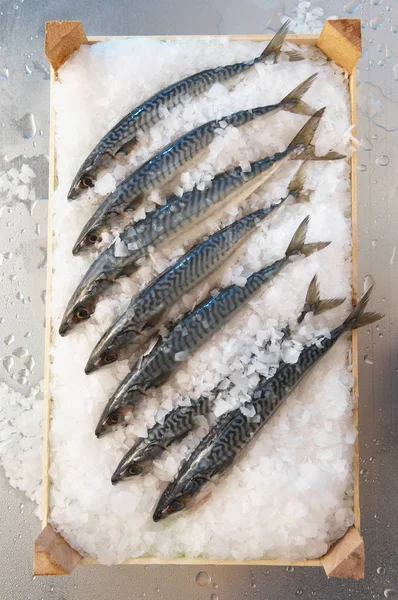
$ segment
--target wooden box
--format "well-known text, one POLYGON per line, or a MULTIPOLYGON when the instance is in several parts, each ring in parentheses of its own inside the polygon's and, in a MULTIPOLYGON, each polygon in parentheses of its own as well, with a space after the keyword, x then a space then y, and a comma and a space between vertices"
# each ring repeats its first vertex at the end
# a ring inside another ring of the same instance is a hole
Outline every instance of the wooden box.
MULTIPOLYGON (((57 575, 70 573, 77 564, 85 565, 96 563, 95 559, 81 557, 48 523, 50 482, 48 473, 49 467, 49 437, 51 404, 50 397, 50 372, 51 316, 48 301, 46 321, 45 358, 45 398, 43 464, 43 513, 42 520, 43 530, 35 542, 34 555, 34 575, 57 575)), ((326 21, 320 35, 288 35, 287 39, 297 44, 316 45, 326 55, 349 72, 349 87, 353 132, 355 136, 356 118, 356 64, 361 52, 361 32, 360 21, 356 19, 326 21)), ((364 577, 364 547, 360 531, 358 439, 355 446, 353 467, 354 473, 354 503, 355 523, 340 540, 335 543, 322 558, 290 563, 299 566, 322 566, 328 577, 342 577, 360 579, 364 577)), ((46 23, 45 53, 51 65, 51 90, 59 68, 82 44, 92 44, 114 38, 100 37, 87 38, 81 23, 76 21, 46 23)), ((48 237, 48 262, 47 293, 51 291, 52 263, 52 197, 56 184, 55 125, 54 111, 51 103, 50 112, 50 150, 48 237)), ((241 563, 233 560, 218 561, 204 558, 195 559, 181 558, 170 560, 144 557, 125 561, 129 564, 175 564, 274 565, 288 565, 287 561, 273 560, 252 560, 241 563)), ((354 151, 351 158, 352 224, 353 299, 356 300, 357 290, 357 196, 356 155, 354 151)), ((354 400, 353 420, 356 427, 358 419, 358 357, 357 334, 356 329, 352 333, 352 355, 354 382, 353 392, 354 400)), ((272 35, 231 35, 232 40, 268 41, 272 35)), ((177 36, 152 36, 159 39, 172 40, 177 36)))

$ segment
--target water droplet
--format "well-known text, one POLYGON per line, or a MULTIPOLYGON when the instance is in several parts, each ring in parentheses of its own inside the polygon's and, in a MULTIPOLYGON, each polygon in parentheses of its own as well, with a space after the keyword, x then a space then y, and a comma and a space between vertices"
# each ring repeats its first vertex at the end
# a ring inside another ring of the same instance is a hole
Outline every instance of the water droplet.
POLYGON ((296 595, 301 596, 303 594, 303 590, 302 589, 298 589, 296 592, 296 595))
POLYGON ((349 14, 353 14, 354 13, 360 8, 361 4, 360 0, 351 0, 348 4, 344 6, 344 10, 349 14))
POLYGON ((9 71, 7 67, 0 67, 0 80, 7 80, 9 76, 9 71))
POLYGON ((213 583, 213 587, 214 589, 218 589, 219 585, 217 583, 213 583))
POLYGON ((375 459, 372 455, 369 459, 369 462, 374 462, 375 459))
POLYGON ((256 587, 257 587, 255 583, 254 582, 250 584, 250 586, 252 589, 256 589, 256 587))
POLYGON ((389 47, 386 46, 385 51, 385 56, 388 60, 389 59, 393 57, 393 53, 392 52, 389 48, 389 47))
POLYGON ((2 324, 6 321, 5 320, 2 316, 0 319, 0 324, 2 324))
POLYGON ((31 332, 26 332, 24 335, 25 338, 30 338, 31 336, 31 332))
POLYGON ((27 303, 26 302, 25 298, 21 292, 17 292, 16 297, 19 300, 23 303, 27 303))
POLYGON ((370 355, 366 354, 364 357, 364 361, 368 364, 372 365, 374 364, 374 360, 373 359, 370 355))
POLYGON ((394 81, 398 81, 398 63, 395 65, 394 65, 393 69, 394 77, 394 81))
POLYGON ((294 567, 292 566, 288 566, 287 568, 286 566, 286 571, 292 573, 290 572, 294 572, 294 567))
POLYGON ((367 151, 371 151, 373 149, 373 145, 371 141, 365 136, 362 136, 360 142, 360 144, 363 150, 367 151))
POLYGON ((386 9, 388 12, 392 11, 392 6, 391 5, 388 5, 387 4, 386 9))
POLYGON ((367 476, 368 478, 369 472, 368 470, 363 468, 363 469, 360 470, 360 475, 366 478, 367 476))
POLYGON ((387 570, 383 567, 378 567, 377 570, 377 574, 382 575, 384 575, 386 571, 387 570))
POLYGON ((40 235, 40 223, 36 223, 35 228, 35 233, 38 235, 40 235))
POLYGON ((378 52, 382 52, 384 49, 384 44, 378 44, 377 49, 378 52))
POLYGON ((362 20, 361 23, 361 28, 364 29, 368 27, 368 21, 366 20, 362 20))
POLYGON ((370 67, 373 67, 374 66, 374 62, 373 59, 370 59, 368 64, 369 64, 370 67))
POLYGON ((44 137, 44 131, 40 129, 39 131, 39 135, 40 137, 44 137))
POLYGON ((211 582, 211 578, 209 574, 206 572, 202 571, 196 574, 195 580, 197 584, 203 586, 207 585, 211 582))
POLYGON ((374 239, 376 240, 372 240, 372 246, 375 247, 377 246, 378 240, 374 239))
POLYGON ((7 259, 11 259, 13 256, 12 252, 7 252, 3 254, 3 258, 9 260, 7 259))
POLYGON ((17 275, 13 274, 9 276, 9 278, 11 281, 15 281, 16 280, 16 276, 17 275))
POLYGON ((379 6, 382 2, 382 0, 371 0, 371 4, 375 6, 379 6))
POLYGON ((381 15, 377 15, 377 16, 373 18, 370 22, 371 27, 375 30, 376 30, 382 26, 384 22, 384 20, 381 15))
POLYGON ((50 586, 49 591, 52 592, 54 591, 54 586, 50 586))
POLYGON ((389 588, 385 590, 384 589, 384 594, 385 598, 389 599, 389 600, 397 597, 397 591, 390 588, 389 588))
POLYGON ((26 63, 24 67, 24 71, 27 76, 30 76, 32 73, 32 71, 26 63))
POLYGON ((35 361, 33 357, 33 356, 30 355, 28 359, 24 363, 27 368, 28 368, 30 372, 33 372, 35 365, 35 361))
POLYGON ((14 360, 12 356, 6 356, 3 360, 3 366, 8 373, 10 373, 14 365, 14 360))
POLYGON ((219 598, 217 594, 212 593, 210 596, 210 600, 219 600, 219 598))
POLYGON ((17 123, 24 139, 29 139, 33 138, 36 134, 37 129, 34 114, 28 111, 17 123))
POLYGON ((373 442, 375 445, 379 445, 379 440, 375 438, 374 440, 373 438, 373 442))
POLYGON ((398 33, 398 26, 394 25, 395 26, 391 26, 390 30, 394 33, 398 33))
POLYGON ((13 352, 14 356, 18 357, 19 358, 24 358, 28 356, 29 354, 28 350, 26 348, 22 347, 17 347, 13 352))
POLYGON ((41 296, 40 294, 43 303, 45 304, 46 302, 46 290, 44 290, 41 292, 41 296))
POLYGON ((367 170, 367 166, 363 164, 358 165, 358 171, 363 172, 365 172, 367 170))
POLYGON ((15 341, 15 336, 13 334, 9 334, 4 340, 4 343, 9 346, 10 345, 15 341))
POLYGON ((378 61, 378 66, 384 67, 386 64, 385 60, 383 59, 378 61))

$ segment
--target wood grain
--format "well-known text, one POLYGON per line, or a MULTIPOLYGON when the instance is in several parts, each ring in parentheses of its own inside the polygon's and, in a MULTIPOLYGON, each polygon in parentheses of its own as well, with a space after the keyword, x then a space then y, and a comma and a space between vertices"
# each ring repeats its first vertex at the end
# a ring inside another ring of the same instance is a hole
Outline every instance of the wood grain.
POLYGON ((59 69, 74 52, 79 49, 82 44, 87 44, 87 38, 82 25, 80 21, 52 21, 46 23, 45 40, 45 55, 56 73, 59 69))
POLYGON ((362 51, 361 36, 361 23, 359 19, 342 19, 340 20, 332 20, 326 21, 324 25, 316 45, 329 58, 345 69, 351 74, 355 68, 362 51))
MULTIPOLYGON (((196 559, 184 558, 165 560, 152 557, 144 557, 125 560, 123 564, 132 564, 237 565, 279 566, 283 565, 304 566, 323 566, 329 577, 349 577, 358 578, 363 572, 363 543, 359 533, 359 483, 358 440, 355 445, 355 454, 353 463, 354 475, 354 501, 355 527, 351 528, 322 558, 304 561, 290 561, 261 559, 241 562, 233 560, 220 561, 205 557, 196 559)), ((52 273, 51 261, 53 232, 52 227, 53 195, 56 185, 56 175, 55 168, 56 160, 54 143, 55 135, 55 123, 53 107, 51 103, 50 138, 50 158, 48 256, 46 331, 45 382, 45 406, 43 476, 43 528, 48 525, 50 482, 48 474, 49 460, 49 441, 51 398, 50 393, 50 366, 51 324, 50 297, 52 273)), ((288 35, 286 39, 299 45, 317 46, 335 61, 335 57, 326 53, 331 50, 335 54, 336 33, 344 38, 343 31, 351 31, 350 41, 343 46, 349 54, 346 64, 354 65, 358 58, 358 40, 353 41, 358 32, 356 23, 350 28, 343 23, 340 27, 340 21, 335 21, 331 29, 326 22, 321 35, 288 35)), ((355 301, 357 293, 357 202, 356 153, 352 154, 351 161, 352 228, 353 298, 355 301)), ((356 427, 358 420, 358 387, 357 332, 352 333, 352 355, 354 382, 353 391, 354 406, 353 413, 353 420, 356 427)), ((344 67, 351 72, 349 86, 352 124, 356 127, 356 92, 355 69, 344 67)), ((62 568, 56 573, 56 568, 35 548, 35 564, 41 565, 36 568, 43 570, 40 574, 63 574, 62 568)), ((230 35, 230 40, 245 40, 258 42, 271 40, 272 35, 230 35)), ((91 44, 112 39, 125 39, 130 36, 113 36, 111 37, 88 37, 83 43, 91 44)), ((148 36, 153 39, 172 40, 185 38, 197 39, 203 36, 148 36)), ((98 564, 97 560, 91 557, 84 557, 79 564, 98 564)), ((69 56, 77 49, 75 41, 69 48, 69 56)), ((51 70, 51 88, 55 80, 55 69, 51 70)), ((70 38, 63 38, 65 42, 70 38)), ((67 49, 64 44, 65 55, 67 49)))
POLYGON ((34 553, 34 575, 57 575, 70 574, 81 560, 80 554, 75 550, 58 534, 54 530, 51 525, 47 525, 42 531, 35 542, 34 553))

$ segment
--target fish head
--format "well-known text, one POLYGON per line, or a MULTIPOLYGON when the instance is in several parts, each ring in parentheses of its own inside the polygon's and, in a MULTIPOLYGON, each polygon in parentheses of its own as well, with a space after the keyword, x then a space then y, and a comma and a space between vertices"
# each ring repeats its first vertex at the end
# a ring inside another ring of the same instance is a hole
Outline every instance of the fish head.
POLYGON ((118 482, 141 474, 145 474, 149 471, 153 461, 164 449, 157 444, 148 443, 146 438, 142 438, 135 445, 123 458, 112 476, 111 481, 113 485, 117 484, 118 482))
POLYGON ((62 319, 59 329, 60 336, 64 336, 69 332, 78 324, 88 320, 95 310, 95 304, 93 294, 82 294, 81 298, 77 301, 70 301, 62 319))
POLYGON ((95 183, 94 179, 91 175, 89 170, 88 170, 78 175, 73 182, 70 188, 67 196, 68 200, 74 200, 80 197, 83 192, 89 188, 94 187, 95 183))
POLYGON ((166 488, 158 502, 153 515, 153 520, 157 522, 171 515, 190 508, 198 499, 198 495, 202 487, 209 481, 204 477, 197 475, 186 480, 184 476, 180 479, 178 474, 176 479, 166 488))
POLYGON ((83 252, 92 248, 102 240, 102 234, 105 229, 104 225, 98 224, 93 225, 89 222, 82 231, 75 243, 72 251, 73 255, 77 255, 82 252, 83 252))
POLYGON ((119 425, 124 423, 127 416, 133 411, 135 403, 142 397, 142 392, 133 386, 129 389, 125 391, 125 384, 126 378, 118 388, 108 402, 99 420, 95 430, 96 437, 99 438, 115 429, 119 425))
POLYGON ((99 294, 106 285, 107 279, 107 268, 109 262, 105 252, 96 259, 82 279, 71 298, 67 306, 59 328, 59 332, 61 336, 65 335, 79 323, 86 321, 94 312, 97 300, 99 294))
POLYGON ((87 362, 85 369, 86 374, 96 371, 100 368, 111 364, 117 361, 127 358, 140 347, 135 343, 140 333, 131 322, 131 314, 128 309, 124 314, 120 316, 117 320, 104 334, 94 348, 87 362))

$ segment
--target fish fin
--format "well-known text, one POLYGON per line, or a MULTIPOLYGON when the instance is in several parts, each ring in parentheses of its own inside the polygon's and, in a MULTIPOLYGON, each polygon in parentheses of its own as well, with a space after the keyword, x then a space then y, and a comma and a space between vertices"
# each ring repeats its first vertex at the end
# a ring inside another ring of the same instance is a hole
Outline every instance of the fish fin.
POLYGON ((300 224, 295 232, 287 249, 285 253, 286 257, 289 257, 295 255, 301 255, 308 256, 315 252, 324 248, 330 244, 330 242, 321 242, 305 244, 305 239, 308 229, 309 219, 308 215, 300 224))
POLYGON ((133 137, 133 138, 124 143, 117 151, 114 158, 118 159, 118 157, 123 155, 126 156, 130 153, 137 144, 139 140, 135 137, 133 137))
POLYGON ((315 148, 313 144, 309 144, 303 151, 293 157, 293 159, 298 160, 307 159, 316 161, 331 160, 339 160, 347 157, 344 155, 335 151, 330 151, 324 155, 318 157, 315 153, 315 148))
POLYGON ((309 285, 307 292, 304 306, 300 315, 297 320, 298 324, 299 324, 303 321, 306 314, 312 311, 314 315, 317 315, 337 307, 341 305, 345 300, 345 298, 321 299, 320 297, 318 280, 316 275, 315 274, 309 285))
POLYGON ((308 90, 317 76, 317 74, 313 74, 295 88, 286 96, 285 96, 281 102, 282 105, 287 104, 288 106, 284 109, 290 112, 311 116, 315 114, 316 110, 309 107, 306 103, 302 101, 302 97, 308 90), (288 107, 291 103, 292 107, 288 107))
POLYGON ((301 248, 299 253, 307 257, 316 252, 325 248, 330 245, 331 242, 319 242, 315 243, 312 243, 304 244, 301 248))
MULTIPOLYGON (((309 146, 316 131, 325 109, 325 107, 317 111, 306 123, 300 130, 290 143, 287 149, 294 149, 297 151, 292 158, 296 158, 305 151, 308 146, 309 146)), ((305 155, 301 157, 301 158, 305 158, 305 155)))
POLYGON ((309 216, 307 216, 300 224, 298 228, 297 228, 285 253, 286 256, 289 256, 300 253, 303 246, 304 246, 305 238, 307 233, 309 221, 309 216))
POLYGON ((290 62, 296 62, 304 59, 305 58, 303 54, 300 51, 296 50, 291 50, 289 51, 284 51, 284 54, 288 56, 290 62))
POLYGON ((271 56, 273 56, 275 60, 281 52, 281 48, 289 29, 291 23, 290 19, 286 21, 276 33, 264 50, 262 52, 258 60, 263 60, 271 56))
POLYGON ((362 297, 346 319, 343 324, 343 327, 347 330, 356 329, 361 327, 372 323, 384 317, 382 315, 375 312, 365 312, 366 307, 369 301, 373 287, 372 285, 369 289, 362 297))
POLYGON ((288 186, 288 194, 294 197, 296 202, 310 202, 311 193, 310 191, 306 192, 303 191, 304 185, 304 166, 308 159, 305 159, 303 163, 296 172, 290 182, 288 186))
POLYGON ((345 299, 346 298, 331 298, 333 299, 328 299, 320 300, 318 304, 314 313, 315 315, 322 314, 322 313, 335 308, 339 306, 344 303, 345 299))

